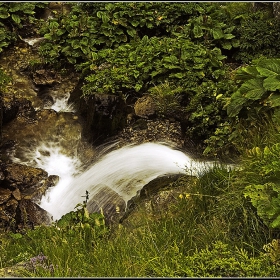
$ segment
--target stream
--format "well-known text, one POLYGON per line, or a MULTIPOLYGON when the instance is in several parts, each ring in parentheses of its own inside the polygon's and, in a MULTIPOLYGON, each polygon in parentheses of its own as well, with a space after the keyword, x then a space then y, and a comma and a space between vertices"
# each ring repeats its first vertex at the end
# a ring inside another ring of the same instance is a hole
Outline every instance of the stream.
POLYGON ((94 147, 82 138, 82 129, 83 121, 72 104, 68 103, 70 93, 77 83, 74 74, 62 79, 57 86, 47 87, 47 95, 42 96, 32 81, 15 68, 19 60, 22 65, 23 59, 30 60, 26 55, 25 49, 19 49, 20 52, 10 51, 10 60, 5 61, 5 56, 1 64, 7 68, 14 80, 14 88, 8 88, 12 92, 16 92, 17 97, 30 99, 33 108, 27 107, 27 112, 20 113, 17 117, 4 126, 2 130, 3 138, 13 140, 16 144, 8 153, 8 157, 12 162, 43 169, 50 175, 58 175, 59 179, 55 186, 49 188, 39 203, 40 207, 49 212, 54 220, 58 220, 65 214, 75 209, 76 205, 83 202, 87 191, 89 195, 88 200, 92 211, 97 211, 116 200, 124 205, 142 189, 145 184, 158 177, 174 174, 187 174, 198 176, 214 164, 211 162, 201 162, 193 159, 190 155, 163 142, 150 142, 142 144, 130 144, 120 148, 117 142, 107 143, 99 147, 94 147), (43 102, 43 96, 49 96, 51 101, 43 102))
POLYGON ((207 167, 211 166, 212 162, 206 163, 193 160, 190 156, 163 143, 146 143, 138 145, 128 145, 121 148, 115 148, 116 143, 105 145, 103 149, 95 149, 81 138, 82 126, 74 107, 68 104, 69 95, 58 96, 55 91, 52 95, 55 104, 37 111, 37 122, 29 123, 26 127, 18 120, 5 128, 5 134, 16 140, 18 144, 15 150, 11 152, 11 161, 46 170, 49 175, 59 175, 59 181, 55 186, 50 188, 42 198, 39 206, 51 214, 54 220, 58 220, 65 214, 75 209, 76 205, 83 202, 86 192, 89 192, 89 201, 93 201, 96 195, 99 195, 98 208, 110 203, 110 195, 117 194, 125 203, 137 194, 147 183, 156 178, 164 175, 186 173, 197 176, 207 167), (13 134, 16 128, 17 134, 13 134), (99 197, 102 192, 102 198, 99 197))

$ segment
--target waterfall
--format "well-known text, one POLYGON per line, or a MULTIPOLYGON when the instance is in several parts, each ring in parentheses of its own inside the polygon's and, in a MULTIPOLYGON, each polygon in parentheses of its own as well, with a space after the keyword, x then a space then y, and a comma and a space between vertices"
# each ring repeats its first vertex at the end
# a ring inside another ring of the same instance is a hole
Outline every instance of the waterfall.
MULTIPOLYGON (((164 175, 186 173, 196 176, 198 176, 208 168, 212 166, 212 162, 202 162, 196 161, 186 154, 160 143, 145 143, 138 145, 129 145, 119 149, 110 152, 102 157, 86 170, 75 176, 70 174, 65 175, 68 179, 67 181, 63 176, 60 181, 56 186, 51 188, 42 199, 40 206, 51 214, 54 220, 61 218, 61 216, 73 210, 75 206, 83 201, 82 197, 88 190, 89 194, 89 200, 93 198, 104 185, 120 195, 126 203, 131 198, 146 184, 155 178, 164 175)), ((65 168, 58 160, 59 164, 58 168, 65 168)))
POLYGON ((10 156, 13 161, 45 170, 50 175, 59 175, 58 183, 47 190, 40 202, 40 206, 53 216, 53 220, 57 220, 67 213, 74 210, 78 203, 82 203, 87 191, 89 195, 89 201, 100 203, 110 203, 113 194, 126 203, 133 197, 150 181, 161 176, 173 174, 187 174, 198 176, 214 164, 210 162, 199 162, 187 154, 163 143, 146 143, 138 145, 133 144, 117 149, 115 145, 105 146, 101 151, 93 150, 90 144, 83 140, 81 134, 81 124, 73 106, 68 104, 69 95, 66 91, 54 90, 49 92, 54 103, 45 105, 45 110, 38 111, 38 119, 30 125, 30 130, 26 127, 21 128, 20 124, 15 123, 15 127, 9 125, 5 130, 8 136, 17 141, 17 148, 12 151, 10 156))

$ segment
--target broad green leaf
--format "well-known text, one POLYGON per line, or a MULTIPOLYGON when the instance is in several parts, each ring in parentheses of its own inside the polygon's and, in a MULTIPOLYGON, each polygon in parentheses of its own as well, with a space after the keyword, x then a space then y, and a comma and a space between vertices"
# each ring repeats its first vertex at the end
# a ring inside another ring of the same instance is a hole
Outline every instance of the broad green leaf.
POLYGON ((275 220, 274 218, 274 221, 269 225, 273 228, 279 228, 280 226, 280 216, 279 214, 275 220))
POLYGON ((1 8, 0 13, 0 18, 3 18, 4 19, 9 17, 10 15, 7 10, 2 9, 4 10, 2 10, 1 8))
POLYGON ((136 34, 136 30, 131 28, 132 29, 127 29, 128 36, 129 34, 131 37, 135 37, 137 33, 136 34))
POLYGON ((256 67, 259 72, 262 76, 267 77, 275 75, 279 75, 280 73, 280 59, 261 59, 256 67))
POLYGON ((276 75, 278 76, 272 76, 267 78, 263 81, 263 85, 266 90, 273 91, 277 91, 275 90, 280 89, 280 75, 276 75))
POLYGON ((235 38, 236 37, 232 34, 224 34, 224 39, 228 39, 227 40, 235 38))
POLYGON ((132 19, 131 24, 132 26, 137 27, 139 25, 139 21, 133 20, 132 19))
MULTIPOLYGON (((230 33, 235 29, 235 26, 232 26, 227 28, 223 31, 226 33, 230 33)), ((226 35, 228 34, 224 34, 226 35)))
POLYGON ((245 102, 246 104, 247 99, 244 97, 238 92, 236 94, 235 92, 235 97, 232 96, 231 100, 227 107, 227 113, 229 117, 233 117, 238 115, 240 111, 244 106, 245 102))
POLYGON ((240 41, 236 39, 233 39, 231 42, 233 47, 236 48, 240 46, 240 41))
POLYGON ((222 42, 222 47, 225 49, 230 50, 232 48, 232 44, 229 42, 224 42, 223 44, 222 42))
POLYGON ((263 86, 263 84, 261 79, 251 79, 242 84, 242 85, 239 90, 241 94, 242 94, 247 98, 252 100, 256 100, 261 99, 261 98, 264 94, 266 91, 263 86))
POLYGON ((259 73, 255 66, 249 66, 240 68, 236 71, 235 78, 238 80, 246 80, 254 78, 259 76, 259 73))
POLYGON ((182 73, 174 73, 176 74, 171 74, 170 77, 172 77, 181 79, 186 76, 182 73))

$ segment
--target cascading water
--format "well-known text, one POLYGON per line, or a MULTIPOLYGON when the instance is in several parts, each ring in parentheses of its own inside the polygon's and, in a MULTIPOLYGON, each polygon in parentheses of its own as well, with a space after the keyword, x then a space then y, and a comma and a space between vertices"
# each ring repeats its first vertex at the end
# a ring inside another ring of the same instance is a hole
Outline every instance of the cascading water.
POLYGON ((77 176, 72 178, 71 182, 64 180, 49 191, 41 201, 40 206, 52 214, 54 219, 58 219, 63 215, 73 210, 76 205, 81 202, 81 197, 85 195, 87 190, 89 193, 89 199, 93 198, 104 185, 120 195, 126 203, 131 198, 146 184, 155 178, 161 176, 168 174, 176 174, 189 172, 191 174, 197 176, 213 163, 198 162, 193 160, 188 156, 182 152, 159 143, 145 143, 140 145, 130 145, 111 152, 104 156, 85 171, 77 176))
POLYGON ((101 152, 101 156, 97 159, 95 152, 92 152, 92 147, 88 148, 86 144, 82 144, 81 133, 81 126, 71 106, 67 104, 69 95, 53 91, 52 95, 54 102, 51 106, 37 112, 37 121, 26 129, 22 129, 20 122, 17 127, 7 128, 7 135, 14 136, 19 145, 13 156, 13 161, 44 169, 50 175, 58 175, 60 179, 56 185, 48 190, 41 200, 40 206, 51 214, 54 220, 60 219, 65 214, 75 209, 76 205, 83 201, 83 196, 88 192, 90 201, 103 190, 105 198, 101 197, 103 204, 110 200, 109 195, 113 193, 119 195, 125 203, 134 196, 146 184, 156 178, 164 175, 186 173, 197 176, 207 168, 213 165, 210 161, 208 163, 196 161, 181 151, 172 148, 162 143, 146 143, 139 145, 130 145, 108 152, 112 147, 107 147, 101 152), (80 151, 78 145, 82 145, 80 151), (19 132, 14 134, 15 129, 19 132), (95 158, 96 162, 91 161, 95 158))

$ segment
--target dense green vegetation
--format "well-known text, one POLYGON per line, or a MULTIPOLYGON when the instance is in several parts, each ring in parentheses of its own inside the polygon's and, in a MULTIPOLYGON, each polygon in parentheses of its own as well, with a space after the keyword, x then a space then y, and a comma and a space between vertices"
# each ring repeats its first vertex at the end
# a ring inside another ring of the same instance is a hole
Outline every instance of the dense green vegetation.
MULTIPOLYGON (((26 262, 26 268, 18 274, 26 276, 84 277, 88 276, 139 277, 220 277, 274 277, 279 275, 280 183, 280 144, 279 107, 280 71, 279 48, 280 22, 273 15, 269 5, 258 11, 253 11, 251 3, 162 3, 158 2, 140 3, 68 3, 71 9, 65 13, 56 12, 47 22, 37 20, 35 10, 43 8, 41 4, 0 3, 0 51, 17 41, 24 21, 28 20, 39 27, 37 33, 45 38, 39 49, 45 65, 60 68, 72 67, 84 82, 82 99, 99 92, 122 96, 128 103, 148 93, 157 102, 159 118, 174 118, 180 121, 187 137, 198 144, 205 155, 224 157, 228 158, 238 156, 239 160, 238 168, 230 170, 222 166, 217 166, 200 178, 176 181, 168 187, 180 190, 180 194, 166 209, 155 209, 149 214, 139 204, 136 218, 131 220, 129 226, 122 224, 110 227, 104 224, 103 214, 88 214, 83 205, 79 205, 76 211, 69 213, 51 227, 40 226, 34 229, 19 233, 2 233, 0 247, 0 268, 10 266, 22 261, 26 262)), ((3 88, 8 78, 1 74, 0 83, 3 88)))

